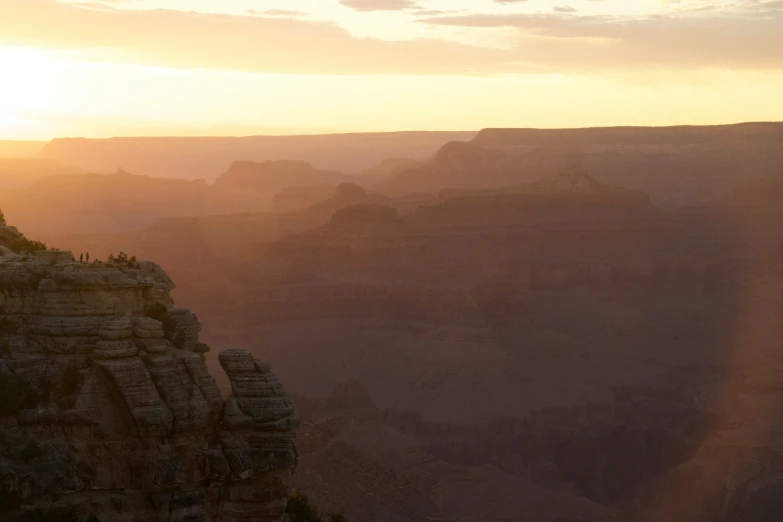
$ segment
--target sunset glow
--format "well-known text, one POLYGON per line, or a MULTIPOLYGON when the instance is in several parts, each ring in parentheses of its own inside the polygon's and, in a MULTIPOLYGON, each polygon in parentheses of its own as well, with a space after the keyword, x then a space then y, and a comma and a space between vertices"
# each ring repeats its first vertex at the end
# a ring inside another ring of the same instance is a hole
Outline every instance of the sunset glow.
POLYGON ((4 0, 0 27, 0 138, 47 139, 57 136, 89 136, 171 134, 277 134, 414 129, 449 130, 495 126, 560 127, 612 125, 706 124, 783 118, 783 68, 783 19, 779 2, 733 2, 640 0, 595 2, 580 0, 553 8, 549 1, 495 2, 472 0, 455 4, 441 0, 385 1, 118 0, 93 2, 41 0, 4 0))

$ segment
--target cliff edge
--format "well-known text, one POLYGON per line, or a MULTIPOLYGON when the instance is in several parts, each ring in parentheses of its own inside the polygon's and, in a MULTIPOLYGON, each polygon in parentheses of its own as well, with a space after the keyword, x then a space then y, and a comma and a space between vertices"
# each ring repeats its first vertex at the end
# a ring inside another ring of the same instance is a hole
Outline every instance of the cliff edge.
POLYGON ((189 310, 175 307, 169 293, 175 286, 162 269, 152 262, 80 263, 69 252, 47 251, 19 254, 0 244, 0 519, 9 520, 140 521, 274 521, 283 519, 287 500, 284 479, 296 464, 294 408, 270 367, 241 349, 222 352, 219 359, 231 382, 233 392, 225 401, 203 362, 208 347, 198 341, 199 321, 189 310))

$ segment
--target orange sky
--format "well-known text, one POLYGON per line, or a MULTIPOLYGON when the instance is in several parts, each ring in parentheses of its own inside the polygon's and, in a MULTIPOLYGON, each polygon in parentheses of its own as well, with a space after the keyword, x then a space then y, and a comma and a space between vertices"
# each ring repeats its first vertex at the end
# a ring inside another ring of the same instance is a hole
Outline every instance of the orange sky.
POLYGON ((100 0, 0 0, 0 139, 47 139, 57 136, 240 134, 427 129, 475 129, 491 126, 559 127, 614 125, 708 124, 756 120, 783 120, 783 0, 704 1, 700 0, 516 0, 100 0))

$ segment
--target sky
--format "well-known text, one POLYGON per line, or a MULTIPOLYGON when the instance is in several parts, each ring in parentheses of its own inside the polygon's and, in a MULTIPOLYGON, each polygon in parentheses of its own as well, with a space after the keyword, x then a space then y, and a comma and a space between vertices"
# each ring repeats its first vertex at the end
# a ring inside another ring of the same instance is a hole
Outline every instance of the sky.
POLYGON ((0 139, 48 139, 67 136, 100 137, 150 135, 239 135, 411 130, 475 130, 487 127, 575 127, 617 125, 713 124, 783 119, 783 0, 58 0, 0 0, 0 139))

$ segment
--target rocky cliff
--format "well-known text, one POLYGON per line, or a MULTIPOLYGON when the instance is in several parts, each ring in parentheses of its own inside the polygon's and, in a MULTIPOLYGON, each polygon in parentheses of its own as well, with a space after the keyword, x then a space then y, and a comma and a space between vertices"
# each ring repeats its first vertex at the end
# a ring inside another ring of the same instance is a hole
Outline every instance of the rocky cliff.
POLYGON ((198 340, 199 321, 189 310, 175 307, 169 293, 175 285, 155 263, 79 263, 67 252, 45 251, 22 255, 0 245, 0 518, 4 520, 191 521, 282 520, 287 500, 284 480, 297 461, 293 430, 298 420, 281 384, 268 365, 239 349, 222 352, 218 358, 231 383, 231 394, 225 400, 203 362, 209 348, 198 340))

